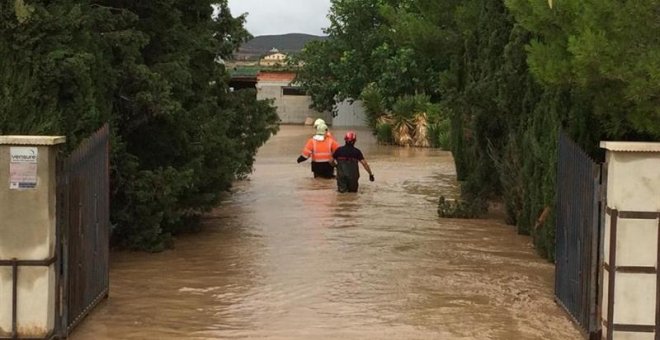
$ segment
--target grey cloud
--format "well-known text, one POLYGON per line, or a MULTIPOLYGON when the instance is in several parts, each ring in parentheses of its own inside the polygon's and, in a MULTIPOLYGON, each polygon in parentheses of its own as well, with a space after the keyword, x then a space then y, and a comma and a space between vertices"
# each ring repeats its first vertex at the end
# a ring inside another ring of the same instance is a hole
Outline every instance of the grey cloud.
POLYGON ((234 16, 247 12, 248 13, 246 28, 255 36, 262 35, 291 33, 306 33, 318 35, 322 34, 322 28, 327 27, 329 23, 326 16, 330 7, 330 0, 229 0, 229 6, 231 11, 234 16))

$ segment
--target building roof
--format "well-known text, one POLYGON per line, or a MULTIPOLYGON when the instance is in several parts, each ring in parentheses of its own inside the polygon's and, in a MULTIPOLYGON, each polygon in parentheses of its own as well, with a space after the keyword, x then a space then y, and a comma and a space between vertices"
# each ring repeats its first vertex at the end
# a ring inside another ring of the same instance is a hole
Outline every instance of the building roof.
POLYGON ((229 73, 232 78, 256 78, 260 72, 260 68, 258 67, 236 67, 234 68, 229 70, 229 73))

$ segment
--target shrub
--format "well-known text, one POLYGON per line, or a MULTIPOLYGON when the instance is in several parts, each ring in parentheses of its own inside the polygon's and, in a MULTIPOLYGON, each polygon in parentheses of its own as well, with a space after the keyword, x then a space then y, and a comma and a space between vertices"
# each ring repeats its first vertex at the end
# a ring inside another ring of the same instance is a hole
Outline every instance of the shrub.
POLYGON ((378 124, 376 130, 376 135, 378 142, 386 144, 390 144, 393 143, 393 133, 392 126, 388 123, 384 122, 378 124))

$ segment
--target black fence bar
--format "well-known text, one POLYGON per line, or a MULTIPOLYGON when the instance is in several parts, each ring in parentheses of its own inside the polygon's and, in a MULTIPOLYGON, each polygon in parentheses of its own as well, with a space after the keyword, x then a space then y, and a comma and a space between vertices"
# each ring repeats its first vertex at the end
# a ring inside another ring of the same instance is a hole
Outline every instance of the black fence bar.
POLYGON ((12 264, 12 338, 18 338, 17 317, 17 311, 18 305, 17 307, 18 283, 18 263, 14 260, 12 264))
POLYGON ((616 246, 618 231, 617 233, 618 216, 618 212, 616 209, 610 211, 610 216, 609 233, 610 237, 609 250, 609 257, 607 260, 607 265, 609 266, 608 277, 608 289, 607 324, 608 322, 607 332, 605 336, 608 339, 612 339, 614 330, 613 331, 614 301, 616 278, 616 270, 615 266, 616 260, 616 246))
POLYGON ((0 266, 13 266, 15 263, 18 267, 27 266, 49 266, 57 261, 55 256, 48 259, 42 260, 19 260, 15 259, 9 260, 0 260, 0 266))

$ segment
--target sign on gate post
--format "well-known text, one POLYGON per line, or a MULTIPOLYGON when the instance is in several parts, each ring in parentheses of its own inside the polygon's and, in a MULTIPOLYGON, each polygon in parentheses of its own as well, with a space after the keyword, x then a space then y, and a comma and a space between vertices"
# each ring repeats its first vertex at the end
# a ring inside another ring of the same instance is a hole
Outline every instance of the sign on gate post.
POLYGON ((622 142, 601 142, 601 148, 607 149, 607 186, 605 220, 602 263, 603 273, 601 316, 603 338, 610 340, 623 339, 660 339, 660 272, 658 268, 660 260, 660 143, 622 142))
POLYGON ((55 261, 56 253, 56 157, 57 145, 65 142, 65 137, 21 136, 0 136, 0 339, 31 338, 48 338, 54 333, 57 294, 55 261))
POLYGON ((37 184, 38 154, 38 147, 10 147, 9 180, 9 187, 14 190, 29 189, 36 189, 37 184))

